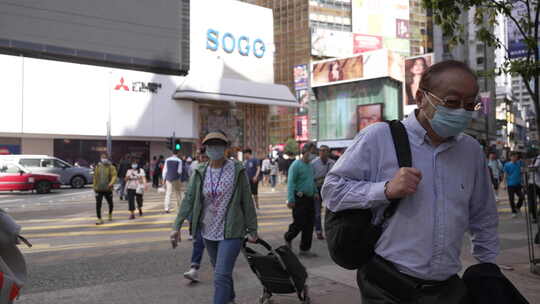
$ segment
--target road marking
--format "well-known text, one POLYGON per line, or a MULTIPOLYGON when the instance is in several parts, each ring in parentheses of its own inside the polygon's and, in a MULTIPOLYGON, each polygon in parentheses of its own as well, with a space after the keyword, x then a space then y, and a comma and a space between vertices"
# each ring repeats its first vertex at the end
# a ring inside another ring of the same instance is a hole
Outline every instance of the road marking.
MULTIPOLYGON (((118 222, 114 223, 108 222, 102 225, 95 225, 94 223, 90 224, 70 225, 39 226, 24 227, 22 232, 31 231, 38 231, 60 229, 88 228, 96 228, 101 230, 107 228, 128 226, 145 225, 160 225, 167 224, 172 225, 174 217, 169 220, 163 221, 140 221, 118 222)), ((283 218, 286 219, 290 219, 287 213, 287 216, 282 215, 278 215, 258 216, 258 220, 273 219, 283 218)), ((150 217, 143 217, 142 220, 149 218, 150 217)), ((160 216, 154 216, 155 219, 160 216)))
POLYGON ((8 203, 13 202, 23 201, 26 199, 14 199, 12 200, 0 200, 0 204, 8 203))
MULTIPOLYGON (((106 231, 85 231, 63 232, 57 233, 35 234, 25 234, 24 236, 29 239, 34 238, 64 237, 71 236, 89 236, 102 235, 125 234, 139 233, 152 232, 169 232, 172 230, 170 226, 166 228, 157 228, 135 229, 114 230, 106 231)), ((266 223, 259 223, 259 227, 275 226, 279 226, 288 225, 288 223, 278 222, 270 222, 266 223)), ((181 230, 186 231, 188 230, 188 227, 182 227, 181 230)))
MULTIPOLYGON (((60 245, 56 246, 46 243, 40 244, 36 244, 31 248, 21 247, 21 251, 25 254, 48 252, 64 251, 82 249, 105 247, 112 247, 137 244, 148 243, 167 242, 169 238, 160 236, 158 237, 152 237, 127 239, 111 241, 91 243, 85 243, 65 245, 60 245)), ((267 232, 267 233, 283 231, 283 227, 264 227, 259 229, 259 233, 267 232)), ((183 246, 183 244, 192 244, 192 242, 187 240, 183 239, 179 246, 183 246)))
MULTIPOLYGON (((22 225, 23 224, 42 223, 64 221, 64 222, 87 221, 96 219, 96 217, 92 217, 84 216, 86 217, 66 218, 50 218, 46 219, 24 220, 19 220, 18 223, 22 225)), ((276 214, 285 213, 289 214, 292 212, 284 205, 282 209, 276 208, 269 208, 266 206, 261 206, 261 209, 257 210, 257 214, 261 215, 270 214, 276 214)), ((143 208, 144 214, 160 214, 158 215, 143 216, 146 218, 151 218, 161 216, 166 216, 175 217, 177 212, 172 212, 169 214, 163 213, 165 212, 161 210, 150 209, 146 210, 143 208)), ((131 213, 126 210, 113 211, 113 216, 121 214, 127 215, 131 213)), ((151 205, 147 207, 155 207, 158 205, 151 205)), ((108 208, 105 205, 104 209, 108 208)))

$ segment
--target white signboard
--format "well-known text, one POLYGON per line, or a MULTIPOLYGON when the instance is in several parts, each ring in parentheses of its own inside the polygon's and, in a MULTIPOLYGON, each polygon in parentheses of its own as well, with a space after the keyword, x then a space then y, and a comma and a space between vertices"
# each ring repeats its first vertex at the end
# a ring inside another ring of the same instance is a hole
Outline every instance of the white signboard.
POLYGON ((110 115, 113 136, 147 137, 168 137, 175 131, 178 138, 196 138, 197 134, 194 122, 193 103, 188 101, 176 101, 172 99, 172 94, 183 79, 182 77, 155 74, 151 73, 29 58, 1 55, 0 59, 3 69, 0 78, 10 85, 0 92, 0 100, 7 102, 1 106, 4 119, 0 120, 0 133, 52 134, 90 136, 106 136, 106 125, 110 115))
POLYGON ((312 34, 312 49, 311 53, 315 56, 334 57, 348 57, 353 55, 353 35, 351 32, 333 31, 319 28, 314 30, 312 34))
POLYGON ((272 10, 238 1, 226 0, 191 0, 190 54, 191 60, 191 69, 190 74, 196 74, 201 77, 224 78, 234 78, 265 83, 274 83, 274 39, 272 10))

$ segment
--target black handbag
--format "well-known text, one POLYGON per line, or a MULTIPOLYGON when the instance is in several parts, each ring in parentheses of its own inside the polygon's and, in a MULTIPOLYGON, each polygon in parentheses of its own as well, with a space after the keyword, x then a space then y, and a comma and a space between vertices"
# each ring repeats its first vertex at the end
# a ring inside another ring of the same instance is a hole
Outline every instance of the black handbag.
MULTIPOLYGON (((368 209, 353 209, 333 212, 326 208, 325 221, 325 231, 328 248, 331 257, 334 262, 340 266, 346 269, 352 270, 360 268, 368 262, 374 254, 374 249, 376 244, 382 233, 382 227, 385 222, 394 215, 400 200, 396 199, 391 201, 390 205, 386 208, 383 214, 383 220, 377 225, 372 224, 372 211, 368 209)), ((412 159, 407 131, 401 122, 397 120, 388 121, 391 132, 398 161, 399 167, 412 167, 412 159)))

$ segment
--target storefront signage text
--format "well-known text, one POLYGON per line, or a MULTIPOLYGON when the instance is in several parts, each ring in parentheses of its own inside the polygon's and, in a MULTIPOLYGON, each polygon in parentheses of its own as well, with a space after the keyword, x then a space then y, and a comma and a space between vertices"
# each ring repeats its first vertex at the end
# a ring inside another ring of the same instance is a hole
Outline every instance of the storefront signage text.
POLYGON ((132 82, 130 88, 126 83, 125 85, 125 81, 123 77, 121 77, 119 83, 115 86, 115 90, 127 91, 138 92, 143 92, 157 93, 158 89, 162 87, 161 83, 150 82, 146 83, 141 81, 132 82))
POLYGON ((253 40, 253 44, 249 37, 242 35, 237 38, 232 34, 228 32, 223 34, 220 40, 220 35, 219 31, 210 28, 207 32, 207 39, 206 48, 212 51, 217 51, 220 47, 227 53, 233 53, 237 48, 239 54, 243 56, 249 56, 251 52, 256 58, 261 58, 265 55, 266 49, 265 43, 259 38, 253 40))

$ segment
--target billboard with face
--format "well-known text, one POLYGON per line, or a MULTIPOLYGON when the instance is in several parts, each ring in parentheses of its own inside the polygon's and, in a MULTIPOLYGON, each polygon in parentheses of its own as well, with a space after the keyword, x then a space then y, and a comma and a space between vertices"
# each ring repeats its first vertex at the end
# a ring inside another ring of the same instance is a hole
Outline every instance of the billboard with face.
POLYGON ((364 77, 363 60, 363 56, 357 56, 341 59, 330 60, 314 63, 312 73, 312 86, 315 86, 335 82, 352 80, 362 78, 364 77))
POLYGON ((383 103, 375 103, 377 104, 359 105, 357 107, 357 121, 358 119, 357 128, 358 132, 370 125, 379 122, 383 121, 382 117, 383 113, 383 103))
POLYGON ((416 107, 416 103, 415 99, 419 86, 422 75, 426 69, 434 63, 433 61, 434 59, 433 54, 426 54, 426 55, 411 57, 406 59, 404 64, 405 70, 404 74, 405 76, 405 80, 404 109, 404 113, 407 114, 411 112, 416 107))

